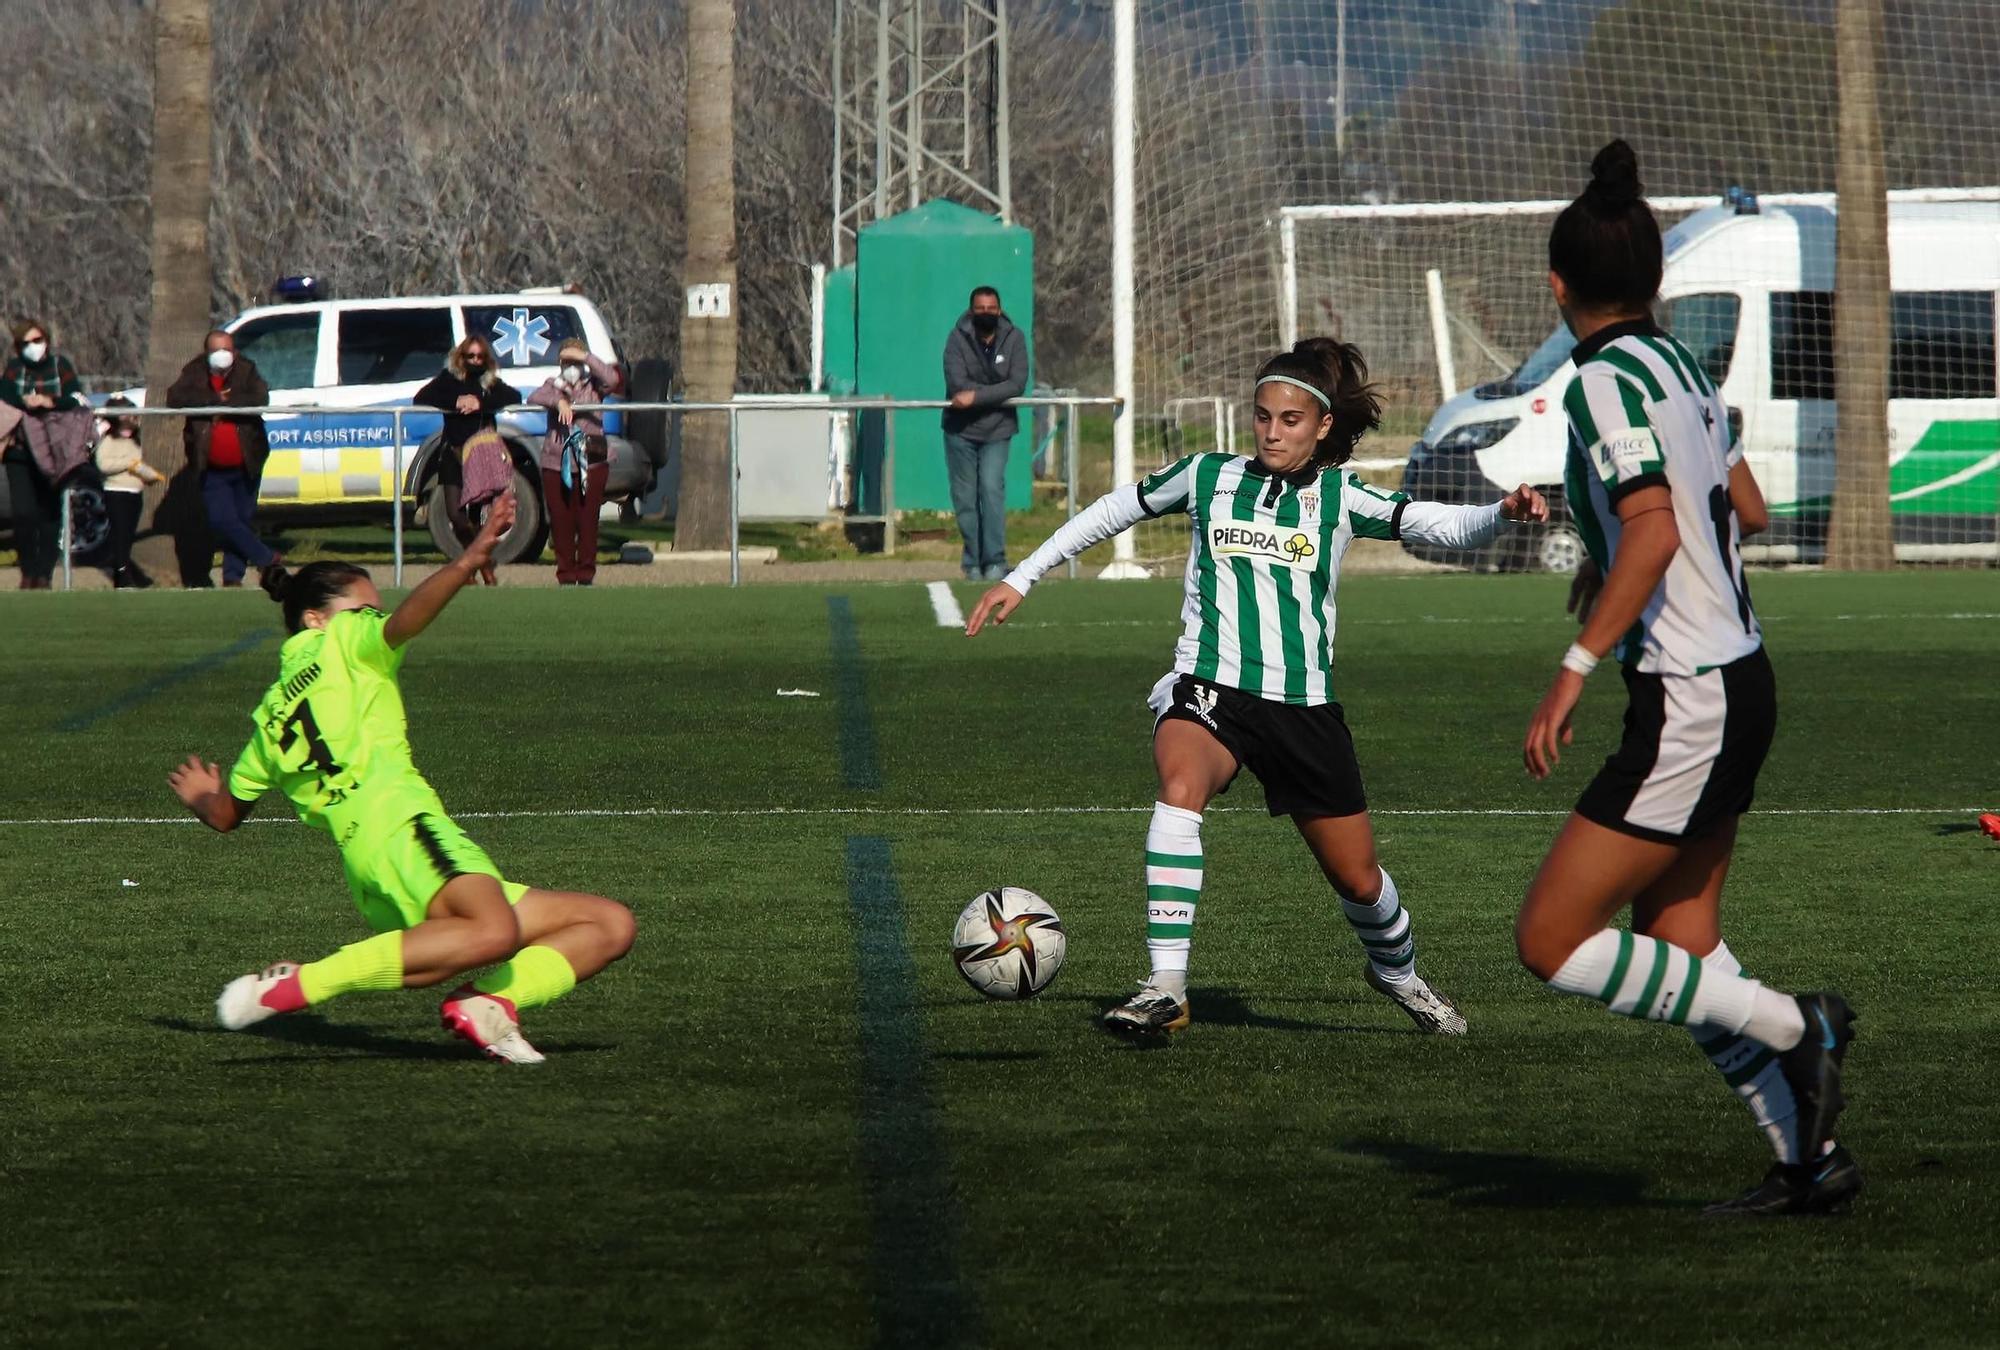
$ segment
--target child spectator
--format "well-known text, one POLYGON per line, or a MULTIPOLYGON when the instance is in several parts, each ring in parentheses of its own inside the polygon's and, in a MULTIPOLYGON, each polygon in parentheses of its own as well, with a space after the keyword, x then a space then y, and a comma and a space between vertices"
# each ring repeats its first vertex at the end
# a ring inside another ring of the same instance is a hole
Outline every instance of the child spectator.
POLYGON ((110 531, 108 568, 116 589, 151 587, 153 580, 131 561, 131 551, 141 510, 143 489, 149 484, 163 482, 165 477, 143 460, 137 418, 116 416, 117 409, 134 407, 129 400, 116 396, 103 405, 95 461, 103 480, 110 531))

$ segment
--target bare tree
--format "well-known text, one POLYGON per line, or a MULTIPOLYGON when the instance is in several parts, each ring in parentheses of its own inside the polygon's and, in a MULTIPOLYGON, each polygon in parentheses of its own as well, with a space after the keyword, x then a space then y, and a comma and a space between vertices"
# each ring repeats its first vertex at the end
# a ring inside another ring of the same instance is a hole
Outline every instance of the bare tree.
MULTIPOLYGON (((690 402, 726 402, 733 396, 736 381, 738 312, 734 153, 734 0, 690 0, 687 72, 686 281, 691 285, 720 287, 727 301, 722 313, 688 321, 682 328, 682 366, 690 402)), ((728 545, 730 474, 727 420, 712 413, 689 418, 683 438, 683 466, 676 536, 677 548, 712 549, 728 545)))
MULTIPOLYGON (((210 322, 209 220, 212 123, 210 97, 212 81, 210 0, 159 0, 155 15, 152 169, 152 296, 146 370, 150 406, 159 406, 188 353, 198 350, 210 322)), ((183 583, 206 585, 209 560, 208 532, 199 507, 200 494, 182 454, 177 422, 157 423, 146 443, 147 459, 170 480, 165 491, 148 489, 147 524, 168 531, 183 583)), ((168 542, 163 540, 142 550, 154 573, 164 575, 168 542)))
POLYGON ((1885 159, 1878 99, 1878 69, 1883 23, 1880 0, 1840 0, 1836 20, 1839 103, 1834 364, 1837 425, 1835 496, 1828 537, 1828 564, 1843 569, 1883 569, 1894 563, 1889 491, 1888 388, 1891 316, 1885 159))

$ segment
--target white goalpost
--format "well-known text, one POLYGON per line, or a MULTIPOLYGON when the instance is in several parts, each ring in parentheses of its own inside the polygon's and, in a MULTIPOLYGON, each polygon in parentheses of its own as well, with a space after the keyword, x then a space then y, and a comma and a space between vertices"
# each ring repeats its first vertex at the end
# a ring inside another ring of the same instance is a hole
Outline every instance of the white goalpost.
MULTIPOLYGON (((1135 207, 1137 0, 1114 0, 1113 166, 1112 201, 1113 394, 1124 402, 1113 423, 1113 484, 1118 487, 1136 481, 1135 454, 1136 399, 1134 350, 1136 305, 1134 249, 1135 207)), ((1136 560, 1136 541, 1129 530, 1115 538, 1113 560, 1099 573, 1101 579, 1137 579, 1148 574, 1136 560)))

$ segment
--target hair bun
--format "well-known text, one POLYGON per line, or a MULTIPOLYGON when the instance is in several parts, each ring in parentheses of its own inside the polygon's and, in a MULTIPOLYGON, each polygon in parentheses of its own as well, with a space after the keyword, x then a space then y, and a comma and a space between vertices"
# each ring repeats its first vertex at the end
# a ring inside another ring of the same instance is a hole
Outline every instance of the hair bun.
POLYGON ((260 586, 275 602, 284 603, 291 589, 292 574, 282 566, 274 566, 263 569, 260 578, 260 586))
POLYGON ((1635 153, 1627 142, 1618 138, 1602 148, 1591 161, 1592 179, 1583 195, 1606 214, 1620 212, 1640 200, 1643 190, 1635 153))

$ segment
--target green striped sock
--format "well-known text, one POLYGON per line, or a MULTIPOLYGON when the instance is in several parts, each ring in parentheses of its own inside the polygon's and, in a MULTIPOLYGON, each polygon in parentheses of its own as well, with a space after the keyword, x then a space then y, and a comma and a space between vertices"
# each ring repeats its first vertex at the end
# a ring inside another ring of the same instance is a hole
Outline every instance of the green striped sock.
POLYGON ((1184 995, 1195 913, 1203 878, 1203 861, 1200 837, 1201 814, 1156 801, 1146 842, 1147 943, 1152 965, 1152 983, 1178 995, 1184 995))
POLYGON ((1595 999, 1622 1016, 1739 1035, 1750 1020, 1760 985, 1721 970, 1710 969, 1686 950, 1656 938, 1610 929, 1599 931, 1577 947, 1549 982, 1557 990, 1595 999))
POLYGON ((1385 869, 1381 869, 1381 892, 1375 901, 1366 903, 1342 900, 1342 908, 1349 923, 1377 974, 1392 983, 1403 984, 1414 974, 1415 943, 1411 915, 1401 905, 1397 888, 1385 869))

